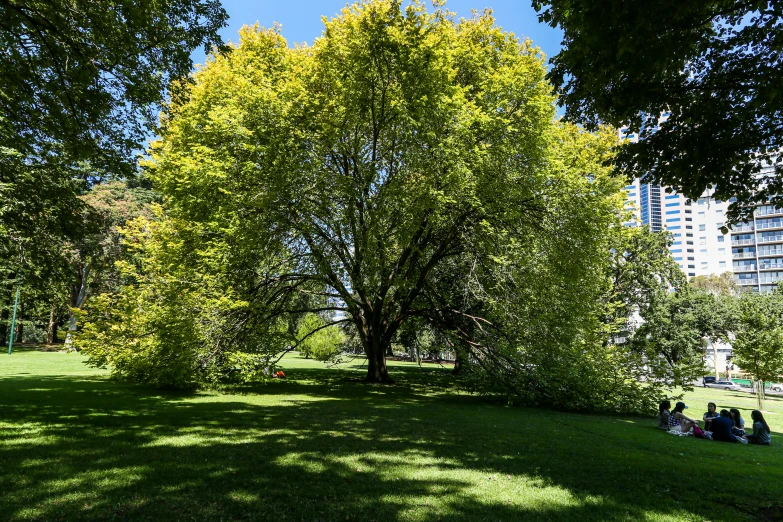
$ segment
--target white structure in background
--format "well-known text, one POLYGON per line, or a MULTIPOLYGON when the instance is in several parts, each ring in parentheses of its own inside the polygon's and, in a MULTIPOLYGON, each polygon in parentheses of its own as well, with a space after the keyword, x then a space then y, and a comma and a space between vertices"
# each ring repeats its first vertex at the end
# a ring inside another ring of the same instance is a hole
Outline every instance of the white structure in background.
POLYGON ((673 241, 670 251, 682 270, 690 277, 702 275, 719 274, 732 270, 732 253, 731 234, 722 234, 721 229, 725 223, 725 216, 729 203, 711 198, 711 191, 707 191, 695 202, 673 191, 667 193, 664 187, 643 183, 639 179, 635 179, 632 185, 625 187, 628 194, 628 208, 634 212, 634 220, 626 222, 627 226, 647 225, 654 231, 667 230, 673 234, 673 241))
MULTIPOLYGON (((778 281, 783 280, 783 211, 771 205, 761 205, 756 208, 753 220, 735 225, 726 235, 721 232, 730 201, 715 200, 710 188, 695 202, 677 193, 673 189, 641 182, 638 178, 627 186, 627 208, 633 212, 633 219, 627 222, 626 226, 648 225, 653 231, 667 230, 673 234, 673 243, 670 248, 673 258, 688 277, 732 272, 737 283, 743 291, 770 291, 778 281)), ((620 138, 638 142, 638 135, 621 130, 620 138)), ((663 114, 661 121, 669 115, 663 114)))

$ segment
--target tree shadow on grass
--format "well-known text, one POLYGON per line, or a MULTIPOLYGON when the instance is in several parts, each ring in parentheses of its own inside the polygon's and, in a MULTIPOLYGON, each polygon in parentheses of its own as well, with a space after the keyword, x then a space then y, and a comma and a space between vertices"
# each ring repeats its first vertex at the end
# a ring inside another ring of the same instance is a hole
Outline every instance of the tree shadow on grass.
POLYGON ((245 387, 234 395, 165 393, 147 388, 110 382, 103 378, 14 376, 0 381, 0 511, 2 519, 79 520, 127 519, 131 520, 634 520, 657 517, 775 520, 783 483, 781 455, 777 448, 730 448, 639 429, 639 421, 500 407, 473 396, 422 393, 414 386, 364 386, 313 370, 300 380, 245 387), (717 484, 694 477, 713 464, 722 468, 742 453, 756 465, 749 480, 717 484))

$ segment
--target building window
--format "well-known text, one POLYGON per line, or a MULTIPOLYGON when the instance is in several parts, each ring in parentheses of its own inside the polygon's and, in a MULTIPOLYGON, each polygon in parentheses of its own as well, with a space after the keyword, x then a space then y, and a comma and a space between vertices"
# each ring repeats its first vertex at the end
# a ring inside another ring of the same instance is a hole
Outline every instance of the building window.
POLYGON ((725 241, 725 237, 721 235, 717 237, 717 240, 720 244, 720 242, 724 242, 725 241))
POLYGON ((682 257, 674 257, 674 260, 677 261, 682 261, 682 257))
POLYGON ((692 241, 686 241, 686 244, 689 245, 694 245, 694 242, 692 241))
POLYGON ((689 272, 688 275, 690 277, 694 277, 696 274, 693 272, 689 272))
POLYGON ((685 220, 687 222, 693 221, 691 217, 686 217, 685 220))
POLYGON ((708 262, 704 261, 702 262, 701 263, 701 268, 703 269, 707 269, 708 267, 708 262))
POLYGON ((691 269, 695 269, 695 265, 688 265, 688 268, 691 269))
POLYGON ((705 245, 706 243, 706 237, 700 237, 699 244, 701 245, 705 245))
POLYGON ((725 255, 726 251, 726 249, 724 248, 719 248, 718 250, 718 254, 721 255, 725 255))
POLYGON ((691 225, 686 225, 686 230, 689 229, 693 229, 693 226, 691 225))
POLYGON ((690 253, 694 253, 694 249, 690 248, 686 250, 688 251, 686 252, 690 253))
POLYGON ((705 211, 699 211, 698 214, 699 217, 705 217, 705 211))
POLYGON ((721 216, 723 215, 723 210, 720 209, 716 209, 716 215, 721 216))
POLYGON ((670 251, 672 254, 677 253, 681 253, 682 251, 682 249, 671 249, 670 251))
POLYGON ((699 231, 706 231, 706 225, 704 224, 700 224, 699 227, 699 231))
POLYGON ((700 249, 700 254, 705 254, 707 253, 707 249, 700 249))
POLYGON ((686 233, 686 237, 693 237, 693 233, 686 233))
POLYGON ((687 257, 687 260, 690 261, 694 261, 694 257, 687 257))
POLYGON ((726 261, 720 261, 719 264, 719 268, 725 269, 726 267, 726 261))

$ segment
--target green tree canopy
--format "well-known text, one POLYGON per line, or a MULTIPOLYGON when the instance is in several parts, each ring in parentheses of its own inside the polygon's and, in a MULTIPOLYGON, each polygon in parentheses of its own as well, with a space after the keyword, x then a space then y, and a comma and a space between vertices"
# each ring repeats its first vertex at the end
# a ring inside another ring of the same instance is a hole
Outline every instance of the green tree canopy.
MULTIPOLYGON (((783 379, 783 291, 779 288, 769 293, 744 293, 740 301, 736 333, 736 337, 733 343, 733 362, 756 379, 762 381, 778 381, 783 379)), ((762 408, 761 399, 764 391, 759 391, 759 408, 762 408)))
POLYGON ((553 67, 548 77, 563 90, 560 102, 565 105, 567 118, 593 128, 600 123, 624 126, 641 138, 638 143, 628 143, 616 160, 619 167, 629 175, 672 187, 695 200, 709 186, 713 186, 716 199, 739 198, 729 212, 733 218, 749 210, 740 204, 770 197, 779 201, 783 190, 783 158, 776 156, 783 145, 783 60, 779 43, 783 35, 783 4, 771 0, 749 1, 726 0, 703 2, 596 0, 532 0, 543 21, 564 30, 563 50, 552 58, 553 67), (760 169, 775 161, 772 175, 757 177, 760 169), (667 121, 659 125, 657 120, 662 113, 670 114, 667 121))
MULTIPOLYGON (((367 356, 369 381, 389 381, 383 354, 403 324, 413 318, 423 321, 469 356, 472 363, 516 378, 522 371, 543 390, 547 385, 531 374, 551 365, 569 366, 582 349, 573 345, 580 333, 591 329, 595 304, 605 282, 603 272, 613 233, 622 226, 622 182, 604 165, 617 136, 608 128, 594 134, 554 121, 554 99, 538 49, 497 28, 489 13, 458 21, 441 7, 429 12, 418 1, 402 10, 400 1, 375 0, 343 9, 311 46, 289 47, 277 29, 243 28, 239 45, 228 54, 212 56, 185 96, 174 99, 146 170, 164 196, 170 240, 164 246, 170 251, 183 244, 182 267, 174 270, 191 281, 209 279, 203 270, 213 270, 232 302, 229 338, 199 352, 199 365, 208 366, 242 343, 239 339, 265 324, 268 332, 282 332, 271 326, 283 317, 314 313, 353 325, 367 356), (302 295, 319 297, 303 306, 302 295)), ((150 308, 129 299, 128 314, 150 308)), ((276 349, 287 343, 272 339, 265 346, 276 349)), ((98 335, 102 316, 89 329, 98 335)), ((113 364, 109 352, 100 363, 113 364)), ((172 266, 150 260, 147 266, 172 266)), ((159 280, 175 281, 162 272, 159 280)))
POLYGON ((190 52, 201 46, 209 47, 221 44, 217 31, 224 26, 227 16, 217 0, 178 0, 163 2, 114 0, 103 2, 80 0, 29 1, 3 0, 0 4, 0 42, 4 51, 0 56, 0 149, 16 151, 39 162, 67 163, 87 159, 97 168, 115 175, 132 173, 135 162, 133 153, 141 147, 172 79, 187 77, 191 69, 190 52))
POLYGON ((163 2, 114 0, 95 2, 83 0, 1 0, 0 9, 0 147, 0 270, 15 274, 21 270, 29 277, 44 281, 62 266, 62 241, 81 242, 91 225, 84 221, 85 206, 78 198, 95 182, 109 178, 129 178, 136 174, 136 155, 154 128, 169 85, 175 87, 171 94, 177 95, 175 79, 187 78, 192 68, 190 53, 199 46, 221 45, 217 31, 224 25, 227 16, 217 0, 176 0, 163 2))
POLYGON ((704 291, 715 295, 732 296, 737 294, 738 288, 732 272, 725 272, 719 275, 713 274, 706 276, 702 275, 694 277, 689 280, 689 284, 692 288, 704 291))

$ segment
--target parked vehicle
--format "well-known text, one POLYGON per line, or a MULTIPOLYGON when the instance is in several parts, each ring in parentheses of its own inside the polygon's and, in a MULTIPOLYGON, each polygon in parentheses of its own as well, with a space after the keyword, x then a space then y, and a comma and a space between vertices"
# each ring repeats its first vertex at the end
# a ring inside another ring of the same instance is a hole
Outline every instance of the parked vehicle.
POLYGON ((713 384, 716 382, 716 378, 713 376, 704 376, 702 380, 703 386, 703 387, 707 387, 708 384, 713 384))
POLYGON ((705 387, 724 389, 726 390, 737 391, 741 390, 741 386, 731 381, 721 380, 704 385, 707 386, 705 387))
POLYGON ((770 390, 773 391, 783 391, 783 384, 779 383, 772 383, 770 386, 770 390))

